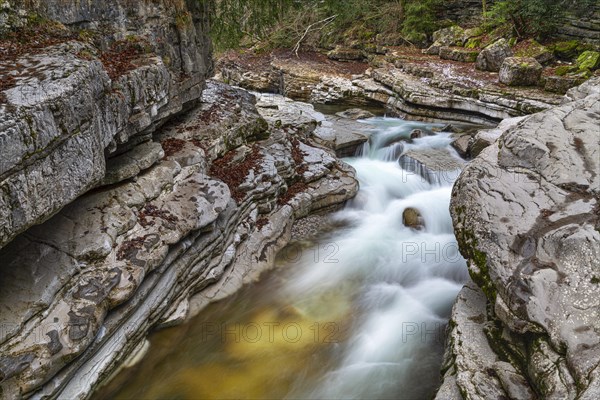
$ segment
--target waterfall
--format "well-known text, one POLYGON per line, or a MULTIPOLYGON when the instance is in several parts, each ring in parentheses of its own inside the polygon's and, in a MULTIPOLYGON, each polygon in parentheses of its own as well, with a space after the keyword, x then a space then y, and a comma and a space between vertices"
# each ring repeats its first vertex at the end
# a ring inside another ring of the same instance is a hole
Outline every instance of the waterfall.
POLYGON ((452 185, 459 171, 449 171, 442 179, 440 171, 433 171, 418 161, 401 155, 409 151, 442 149, 448 153, 450 138, 446 133, 406 141, 414 128, 428 130, 432 125, 387 118, 376 118, 368 121, 371 128, 369 142, 363 145, 356 157, 346 160, 356 169, 361 188, 357 197, 346 208, 335 215, 333 219, 346 223, 346 227, 327 240, 336 247, 336 263, 328 263, 323 260, 308 259, 290 279, 284 293, 292 297, 317 298, 329 293, 340 293, 352 303, 354 322, 349 340, 337 349, 338 361, 336 366, 321 377, 317 384, 300 381, 292 389, 288 398, 399 399, 427 398, 431 396, 438 382, 445 329, 453 301, 468 276, 465 262, 459 254, 448 209, 452 185), (425 228, 419 232, 402 225, 402 212, 409 207, 417 209, 423 217, 425 228))

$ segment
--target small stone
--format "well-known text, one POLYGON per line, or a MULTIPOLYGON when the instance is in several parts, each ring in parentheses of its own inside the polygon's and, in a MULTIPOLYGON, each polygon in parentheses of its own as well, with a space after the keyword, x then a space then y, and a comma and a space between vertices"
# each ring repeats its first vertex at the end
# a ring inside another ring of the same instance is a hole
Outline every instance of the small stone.
POLYGON ((415 139, 420 138, 424 136, 426 136, 425 135, 422 130, 418 129, 415 129, 411 132, 410 137, 411 139, 415 139))
POLYGON ((419 230, 424 229, 424 222, 423 218, 418 210, 414 208, 410 207, 403 210, 403 224, 407 227, 419 230))

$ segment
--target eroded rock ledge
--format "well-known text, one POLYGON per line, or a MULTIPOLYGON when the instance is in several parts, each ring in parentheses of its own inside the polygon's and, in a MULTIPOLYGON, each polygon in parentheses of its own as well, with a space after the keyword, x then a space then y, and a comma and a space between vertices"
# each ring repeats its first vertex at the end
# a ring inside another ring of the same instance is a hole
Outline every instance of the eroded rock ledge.
MULTIPOLYGON (((8 398, 31 397, 86 398, 93 389, 145 346, 145 338, 150 329, 181 322, 210 302, 230 294, 271 264, 274 255, 289 240, 292 222, 310 213, 331 210, 355 195, 358 187, 352 168, 335 159, 332 151, 310 145, 309 136, 318 124, 310 118, 295 128, 269 126, 256 110, 254 97, 242 90, 210 82, 202 98, 202 103, 179 120, 156 132, 153 137, 162 144, 161 159, 138 157, 131 160, 149 159, 149 165, 134 176, 90 192, 70 204, 45 223, 27 230, 0 251, 0 313, 3 323, 0 339, 0 395, 8 398)), ((153 146, 145 145, 151 155, 153 146)))
POLYGON ((548 399, 595 399, 600 397, 600 82, 596 77, 568 94, 567 103, 526 118, 504 131, 496 142, 486 149, 464 169, 454 188, 451 209, 461 253, 468 259, 469 271, 475 283, 468 284, 460 293, 452 314, 444 370, 444 382, 437 399, 543 398, 548 399))
POLYGON ((442 60, 435 56, 424 54, 417 50, 395 50, 391 47, 385 55, 372 55, 369 64, 332 61, 317 53, 306 53, 299 58, 283 53, 260 56, 230 53, 217 62, 222 81, 252 90, 265 91, 283 94, 295 100, 323 104, 383 105, 392 114, 423 120, 445 120, 488 125, 496 125, 501 119, 526 115, 544 110, 560 103, 560 96, 536 88, 508 87, 497 83, 497 74, 475 70, 473 64, 442 60))

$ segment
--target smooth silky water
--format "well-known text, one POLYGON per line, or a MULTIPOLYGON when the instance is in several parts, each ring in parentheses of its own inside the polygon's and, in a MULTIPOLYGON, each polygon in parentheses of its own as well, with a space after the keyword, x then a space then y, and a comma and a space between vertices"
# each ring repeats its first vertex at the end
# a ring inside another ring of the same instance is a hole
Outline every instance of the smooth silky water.
POLYGON ((260 398, 426 399, 432 396, 439 383, 445 329, 454 299, 467 278, 465 262, 458 252, 448 208, 455 173, 441 175, 435 184, 430 184, 417 175, 401 169, 397 160, 403 150, 450 147, 450 134, 440 133, 398 145, 415 128, 430 130, 434 125, 379 117, 365 121, 365 132, 372 136, 357 157, 345 160, 356 169, 360 185, 360 192, 345 208, 330 217, 335 229, 322 235, 316 242, 294 242, 280 253, 274 270, 264 274, 259 282, 245 287, 232 297, 209 306, 189 323, 152 334, 149 354, 130 372, 125 371, 116 381, 122 388, 109 390, 111 399, 207 399, 260 398), (408 207, 419 209, 426 228, 418 232, 402 225, 402 211, 408 207))

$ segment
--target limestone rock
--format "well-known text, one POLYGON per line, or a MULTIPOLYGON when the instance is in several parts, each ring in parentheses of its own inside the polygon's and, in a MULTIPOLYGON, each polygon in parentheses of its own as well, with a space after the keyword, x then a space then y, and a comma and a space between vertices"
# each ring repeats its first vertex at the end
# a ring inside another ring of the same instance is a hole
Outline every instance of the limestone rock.
POLYGON ((475 62, 479 54, 478 50, 469 49, 461 47, 450 47, 444 46, 439 49, 439 56, 443 59, 470 63, 475 62))
MULTIPOLYGON (((451 212, 461 253, 468 259, 470 275, 494 307, 492 316, 498 331, 488 338, 494 353, 508 355, 510 363, 524 379, 510 380, 526 382, 543 398, 594 398, 600 396, 597 378, 600 371, 600 288, 597 278, 600 274, 600 221, 597 210, 600 192, 600 147, 598 125, 600 110, 600 93, 587 89, 590 94, 583 98, 528 117, 504 133, 463 170, 453 190, 451 212), (528 354, 518 349, 530 349, 528 354)), ((507 374, 504 363, 496 376, 510 378, 516 371, 507 374)), ((522 386, 511 388, 503 387, 515 393, 527 393, 522 386)), ((462 388, 471 396, 464 380, 462 388)), ((471 374, 477 372, 470 367, 471 374)))
POLYGON ((529 57, 509 57, 504 60, 500 69, 499 78, 500 82, 510 86, 534 86, 538 84, 540 80, 543 67, 540 64, 536 59, 529 57))
POLYGON ((244 90, 238 89, 211 79, 206 82, 206 89, 202 92, 200 106, 185 115, 174 125, 169 125, 156 136, 162 142, 172 137, 194 142, 205 151, 209 159, 220 157, 229 151, 247 143, 266 138, 268 134, 268 124, 258 113, 255 106, 255 97, 251 94, 244 90))
POLYGON ((594 77, 585 82, 579 86, 568 90, 563 100, 564 103, 582 99, 593 94, 600 94, 600 77, 594 77))
POLYGON ((410 150, 406 152, 400 157, 399 162, 400 166, 407 172, 419 175, 424 181, 435 184, 444 183, 452 183, 464 166, 463 161, 451 154, 445 149, 428 149, 426 150, 410 150))
POLYGON ((496 128, 483 130, 479 130, 474 136, 469 145, 469 152, 472 157, 476 157, 486 148, 492 144, 505 132, 517 126, 520 122, 527 117, 514 117, 502 121, 496 128))
POLYGON ((364 53, 362 50, 344 46, 338 44, 334 49, 328 52, 327 55, 330 59, 341 61, 352 61, 363 60, 365 57, 364 53))
POLYGON ((562 97, 530 88, 516 88, 469 80, 470 78, 458 78, 453 66, 449 65, 433 73, 432 77, 422 78, 396 68, 387 67, 375 69, 372 74, 373 79, 391 90, 395 95, 388 98, 387 107, 398 114, 426 120, 433 119, 439 119, 487 125, 496 124, 502 119, 529 114, 549 108, 553 104, 557 104, 561 101, 562 97), (464 91, 464 87, 477 87, 477 90, 469 89, 464 91))
POLYGON ((243 60, 238 57, 227 56, 220 63, 221 79, 232 84, 255 90, 282 93, 291 99, 321 104, 338 104, 362 106, 375 104, 387 108, 392 115, 408 116, 427 121, 438 119, 489 125, 495 125, 502 119, 541 111, 561 102, 561 96, 533 88, 519 87, 508 87, 497 83, 497 76, 492 78, 483 72, 465 73, 464 67, 451 62, 425 63, 411 55, 403 55, 390 48, 387 55, 374 57, 370 62, 377 69, 367 70, 360 76, 352 76, 332 70, 331 63, 315 61, 301 61, 272 55, 243 60))
POLYGON ((358 108, 352 108, 337 113, 335 114, 341 117, 356 120, 362 119, 366 119, 374 117, 375 115, 369 111, 358 108))
POLYGON ((513 57, 513 52, 508 43, 505 39, 500 39, 484 48, 477 57, 476 62, 476 68, 481 70, 488 71, 498 72, 503 62, 507 57, 513 57))
MULTIPOLYGON (((0 314, 4 325, 0 333, 0 393, 11 398, 30 396, 34 398, 86 398, 105 379, 144 348, 147 334, 154 328, 181 322, 212 301, 225 297, 272 265, 274 254, 288 242, 293 221, 312 213, 335 209, 356 194, 358 186, 353 169, 335 159, 329 151, 302 142, 301 127, 283 120, 286 130, 272 126, 264 136, 245 135, 240 125, 260 126, 266 123, 256 109, 254 96, 240 90, 209 83, 206 101, 188 111, 188 115, 164 127, 153 136, 163 139, 165 158, 155 160, 162 152, 158 143, 146 142, 123 154, 137 162, 139 170, 135 177, 90 192, 66 206, 47 222, 29 229, 0 251, 0 314), (231 150, 218 160, 203 149, 204 144, 218 143, 217 133, 231 139, 231 150), (214 114, 220 117, 211 123, 206 117, 214 114), (258 221, 262 218, 269 221, 266 225, 258 221), (219 99, 211 97, 217 90, 219 99)), ((287 116, 300 120, 302 107, 289 107, 287 116)), ((134 169, 131 163, 122 161, 128 177, 134 169)))
POLYGON ((105 175, 101 183, 103 185, 108 185, 120 182, 138 175, 143 171, 149 168, 164 156, 164 152, 160 144, 155 142, 150 141, 140 144, 133 149, 123 154, 108 160, 105 175))
POLYGON ((421 214, 417 209, 408 207, 404 210, 402 216, 402 222, 405 226, 410 228, 419 230, 424 229, 424 220, 421 214))
MULTIPOLYGON (((338 157, 346 157, 355 155, 356 151, 368 138, 362 133, 362 126, 354 120, 337 116, 326 116, 316 111, 311 104, 294 101, 281 95, 275 95, 255 93, 258 99, 257 106, 259 112, 271 126, 282 128, 291 128, 300 133, 307 139, 317 144, 334 150, 338 157)), ((356 110, 351 115, 358 115, 356 110)), ((360 109, 354 109, 359 111, 366 116, 360 109)))
POLYGON ((457 152, 461 157, 466 158, 470 158, 470 142, 472 137, 469 133, 456 135, 454 140, 452 141, 451 145, 457 152))
MULTIPOLYGON (((170 27, 177 24, 167 2, 160 0, 153 3, 133 3, 125 1, 95 2, 93 7, 70 1, 43 1, 34 11, 42 17, 60 22, 68 28, 81 29, 84 23, 93 32, 102 20, 103 30, 97 32, 106 46, 126 35, 148 38, 150 53, 140 54, 133 69, 111 79, 104 65, 96 55, 100 52, 88 43, 74 40, 40 49, 16 59, 0 61, 0 74, 12 74, 15 84, 0 91, 0 152, 0 247, 31 226, 45 221, 78 196, 102 183, 105 175, 106 160, 149 140, 154 128, 199 98, 204 82, 212 67, 209 40, 203 24, 203 10, 193 5, 181 4, 182 11, 191 17, 179 24, 180 34, 172 34, 170 27)), ((106 182, 133 174, 136 168, 147 168, 158 157, 155 151, 148 160, 139 160, 138 167, 131 165, 128 173, 110 178, 106 182)))
POLYGON ((570 75, 558 76, 554 75, 545 77, 544 89, 548 91, 561 94, 565 94, 568 90, 581 84, 587 79, 576 75, 570 75))
POLYGON ((441 46, 462 46, 466 40, 465 36, 465 32, 460 26, 454 25, 447 28, 442 29, 434 32, 432 36, 434 43, 437 43, 441 46))

